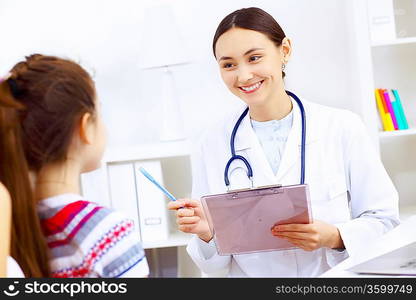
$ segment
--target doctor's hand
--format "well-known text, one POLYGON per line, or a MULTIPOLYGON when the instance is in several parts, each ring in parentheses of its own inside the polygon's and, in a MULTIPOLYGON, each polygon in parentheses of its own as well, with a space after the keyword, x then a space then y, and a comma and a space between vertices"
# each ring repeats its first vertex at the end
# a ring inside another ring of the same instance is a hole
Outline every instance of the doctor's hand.
POLYGON ((212 239, 212 235, 206 218, 201 205, 200 201, 191 199, 179 199, 175 201, 170 201, 167 206, 169 210, 176 210, 176 221, 178 225, 178 229, 183 232, 197 234, 199 238, 206 242, 208 242, 212 239))
POLYGON ((306 251, 312 251, 322 247, 333 248, 344 248, 344 245, 337 227, 333 225, 317 220, 310 224, 293 224, 275 225, 272 229, 272 234, 277 237, 285 239, 294 245, 306 251))

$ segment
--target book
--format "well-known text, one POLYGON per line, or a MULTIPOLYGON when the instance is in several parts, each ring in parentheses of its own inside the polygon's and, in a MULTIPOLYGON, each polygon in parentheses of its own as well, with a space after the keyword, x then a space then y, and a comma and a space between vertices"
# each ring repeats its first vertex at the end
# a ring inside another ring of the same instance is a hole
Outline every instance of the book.
POLYGON ((394 96, 396 104, 397 107, 399 112, 403 128, 400 129, 407 129, 409 128, 408 124, 404 111, 399 94, 397 90, 396 89, 392 89, 392 92, 394 96))
POLYGON ((392 119, 390 113, 386 113, 385 115, 386 121, 388 125, 388 131, 395 131, 394 125, 392 121, 392 119))
MULTIPOLYGON (((397 120, 398 128, 400 130, 404 129, 403 119, 402 118, 399 107, 398 108, 398 103, 395 98, 393 94, 390 98, 391 104, 395 115, 397 120)), ((389 94, 390 97, 390 91, 387 90, 387 91, 389 94)))
POLYGON ((382 89, 376 89, 375 92, 376 99, 379 110, 380 115, 383 126, 384 131, 391 131, 395 130, 391 116, 387 108, 386 101, 385 103, 382 89))
POLYGON ((375 94, 376 102, 379 113, 380 118, 382 125, 383 130, 385 131, 389 131, 389 125, 387 120, 386 115, 380 95, 378 89, 375 89, 375 94))
POLYGON ((397 119, 391 103, 391 102, 387 89, 382 89, 382 94, 384 98, 384 100, 386 104, 388 111, 389 112, 394 126, 394 130, 398 130, 399 129, 398 126, 397 119))

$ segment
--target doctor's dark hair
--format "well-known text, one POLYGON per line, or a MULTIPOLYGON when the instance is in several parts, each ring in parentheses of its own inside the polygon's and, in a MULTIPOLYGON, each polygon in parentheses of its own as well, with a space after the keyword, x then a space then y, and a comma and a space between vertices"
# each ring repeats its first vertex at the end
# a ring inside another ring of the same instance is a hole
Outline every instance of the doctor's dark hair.
MULTIPOLYGON (((215 51, 216 44, 220 36, 232 28, 239 28, 251 30, 263 33, 278 47, 281 46, 283 40, 286 36, 281 27, 273 17, 262 9, 255 7, 250 7, 237 10, 226 16, 219 24, 214 36, 212 46, 214 55, 216 58, 216 49, 215 51)), ((282 70, 283 78, 285 74, 282 70)))
POLYGON ((47 244, 42 231, 36 208, 36 202, 29 177, 29 171, 37 172, 47 163, 62 161, 66 159, 67 152, 74 133, 83 114, 89 111, 94 117, 95 109, 95 89, 92 79, 84 69, 74 62, 56 57, 36 54, 27 57, 12 68, 9 77, 0 81, 0 181, 7 187, 12 199, 12 215, 11 256, 16 259, 26 277, 46 277, 50 276, 47 244))

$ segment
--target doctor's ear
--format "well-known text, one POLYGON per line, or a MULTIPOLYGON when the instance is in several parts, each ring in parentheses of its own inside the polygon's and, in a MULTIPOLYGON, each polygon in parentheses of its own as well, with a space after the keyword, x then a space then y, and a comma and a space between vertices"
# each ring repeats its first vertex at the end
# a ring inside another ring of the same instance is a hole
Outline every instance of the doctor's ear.
POLYGON ((286 64, 289 60, 291 55, 292 50, 291 41, 289 38, 285 37, 282 41, 281 48, 280 46, 282 58, 282 63, 286 64))

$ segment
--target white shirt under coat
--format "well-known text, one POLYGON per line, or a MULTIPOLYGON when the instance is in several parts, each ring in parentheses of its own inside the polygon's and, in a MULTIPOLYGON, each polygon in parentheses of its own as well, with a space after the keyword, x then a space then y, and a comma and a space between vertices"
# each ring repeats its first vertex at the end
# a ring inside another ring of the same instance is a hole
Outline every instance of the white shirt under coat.
MULTIPOLYGON (((187 246, 188 253, 199 268, 208 275, 238 277, 316 277, 348 257, 365 250, 365 246, 399 224, 398 201, 398 194, 387 173, 360 117, 350 111, 328 107, 302 100, 306 115, 306 168, 305 181, 309 186, 313 219, 337 225, 346 249, 342 251, 326 248, 309 251, 298 249, 223 256, 218 255, 213 241, 206 243, 194 235, 187 246)), ((252 165, 254 186, 262 186, 274 184, 298 184, 300 180, 301 117, 298 105, 293 101, 293 124, 288 137, 278 171, 274 174, 250 122, 249 113, 243 120, 237 132, 235 142, 236 154, 244 156, 252 165)), ((199 199, 204 195, 222 193, 227 191, 224 181, 224 168, 231 156, 230 145, 230 134, 243 109, 206 132, 192 158, 193 168, 193 199, 199 199)), ((230 166, 229 175, 231 189, 250 187, 244 164, 235 160, 230 166)))

